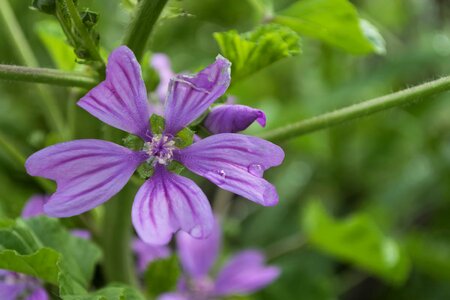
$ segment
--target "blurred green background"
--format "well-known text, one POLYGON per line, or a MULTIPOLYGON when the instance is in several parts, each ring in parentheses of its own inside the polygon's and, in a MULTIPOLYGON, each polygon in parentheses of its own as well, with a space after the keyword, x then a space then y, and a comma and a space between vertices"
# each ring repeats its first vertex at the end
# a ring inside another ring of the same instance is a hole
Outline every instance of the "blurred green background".
MULTIPOLYGON (((266 209, 239 197, 223 200, 230 203, 228 208, 220 198, 232 198, 223 193, 218 193, 206 182, 200 183, 221 213, 227 212, 223 257, 246 248, 260 248, 267 252, 270 262, 282 267, 282 276, 273 284, 248 299, 450 299, 450 97, 448 93, 408 107, 398 108, 331 129, 296 138, 281 145, 286 150, 286 159, 282 166, 268 172, 268 177, 277 187, 280 197, 280 205, 266 209), (326 220, 323 210, 337 220, 326 220)), ((237 102, 264 110, 269 118, 266 130, 254 126, 247 131, 254 134, 446 75, 450 72, 450 2, 446 0, 352 0, 361 16, 371 21, 380 31, 386 41, 387 55, 354 56, 312 39, 302 38, 302 55, 282 60, 241 81, 233 81, 229 93, 237 97, 237 102)), ((257 25, 258 17, 250 2, 240 0, 210 1, 181 0, 169 2, 168 14, 158 23, 149 45, 149 51, 165 53, 171 58, 175 72, 193 71, 211 62, 220 51, 212 33, 234 29, 244 33, 257 25)), ((54 135, 46 126, 35 85, 0 81, 0 133, 11 141, 27 156, 46 145, 57 142, 54 135)), ((25 172, 22 166, 0 148, 0 215, 16 218, 29 195, 39 192, 39 187, 25 172)), ((80 1, 81 5, 101 13, 97 29, 100 34, 100 43, 107 53, 119 45, 130 16, 120 1, 80 1)), ((38 34, 42 21, 54 22, 52 17, 29 9, 29 0, 11 1, 14 11, 42 67, 57 67, 38 34)), ((73 123, 76 138, 96 138, 101 136, 104 128, 99 122, 77 107, 73 123)), ((50 87, 62 111, 72 109, 76 101, 85 91, 50 87)), ((6 64, 21 64, 10 42, 1 41, 0 46, 0 62, 6 64)), ((294 2, 290 0, 275 0, 275 9, 280 10, 294 2)), ((4 28, 0 27, 0 36, 5 36, 4 28)))

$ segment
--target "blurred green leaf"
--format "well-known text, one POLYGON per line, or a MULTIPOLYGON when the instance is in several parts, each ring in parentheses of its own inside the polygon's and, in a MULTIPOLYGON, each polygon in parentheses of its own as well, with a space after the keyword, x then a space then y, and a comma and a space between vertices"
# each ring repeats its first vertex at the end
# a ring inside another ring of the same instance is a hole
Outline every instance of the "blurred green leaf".
POLYGON ((61 298, 68 295, 80 295, 85 294, 93 275, 94 267, 100 258, 101 252, 92 242, 72 236, 60 223, 57 219, 42 216, 25 220, 19 219, 15 222, 6 220, 0 223, 0 269, 5 269, 30 275, 59 286, 61 298))
POLYGON ((348 262, 373 274, 391 283, 396 284, 402 283, 407 279, 410 268, 410 263, 405 253, 393 239, 385 236, 383 234, 372 220, 363 214, 358 213, 342 221, 334 220, 326 211, 323 205, 317 201, 311 201, 306 208, 303 217, 303 226, 305 233, 308 237, 310 242, 313 246, 326 253, 348 262))
POLYGON ((241 34, 234 30, 218 33, 214 33, 214 37, 219 45, 222 55, 232 62, 232 73, 233 79, 239 79, 250 75, 264 68, 281 59, 299 54, 301 52, 300 45, 300 37, 293 31, 287 27, 274 24, 260 26, 253 31, 241 34))
POLYGON ((176 256, 172 256, 166 259, 157 260, 151 263, 145 273, 145 281, 147 288, 147 292, 151 297, 155 297, 163 293, 171 291, 175 289, 177 281, 181 272, 177 257, 176 256))
POLYGON ((76 57, 74 53, 72 48, 66 43, 66 39, 58 23, 54 21, 45 20, 35 24, 35 30, 40 39, 46 48, 57 68, 60 69, 69 71, 73 70, 76 64, 76 57))
POLYGON ((288 26, 300 34, 319 39, 329 44, 340 48, 352 54, 368 54, 374 52, 380 54, 385 53, 384 40, 375 27, 366 21, 359 18, 357 11, 353 5, 347 0, 302 0, 296 2, 286 9, 278 13, 273 20, 276 23, 288 26))
POLYGON ((111 285, 85 296, 70 296, 63 298, 66 300, 145 300, 145 297, 137 290, 129 286, 121 284, 111 284, 111 285))

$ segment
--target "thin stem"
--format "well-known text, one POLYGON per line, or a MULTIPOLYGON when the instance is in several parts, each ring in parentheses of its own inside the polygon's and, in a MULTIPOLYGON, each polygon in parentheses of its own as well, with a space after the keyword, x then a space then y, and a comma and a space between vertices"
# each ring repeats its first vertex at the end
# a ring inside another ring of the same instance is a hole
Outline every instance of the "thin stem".
POLYGON ((287 254, 291 252, 296 251, 305 246, 307 242, 306 238, 302 235, 298 234, 293 235, 288 237, 282 240, 278 241, 266 248, 266 256, 268 261, 272 260, 279 257, 287 254))
MULTIPOLYGON (((3 26, 6 30, 7 37, 11 42, 17 53, 19 59, 22 64, 32 67, 38 67, 38 63, 29 45, 7 0, 0 1, 0 22, 3 21, 3 26)), ((39 95, 43 102, 44 113, 50 126, 61 135, 62 138, 67 138, 62 114, 57 105, 56 100, 53 96, 50 90, 37 84, 36 88, 39 95)))
POLYGON ((280 142, 320 130, 332 127, 339 124, 358 118, 376 113, 394 107, 408 105, 420 100, 424 100, 428 97, 448 90, 450 89, 450 76, 448 76, 413 87, 397 92, 356 104, 331 112, 327 113, 302 121, 285 126, 265 133, 261 135, 262 138, 276 142, 280 142))
POLYGON ((131 211, 133 200, 133 196, 130 192, 129 186, 118 195, 109 201, 105 206, 105 212, 103 224, 102 236, 104 252, 104 261, 105 275, 108 282, 118 281, 128 284, 137 285, 137 281, 131 249, 132 234, 131 225, 131 211))
POLYGON ((8 80, 29 82, 50 84, 54 85, 75 87, 90 88, 96 85, 98 82, 95 78, 86 76, 80 73, 60 71, 56 69, 27 67, 12 65, 6 65, 0 64, 0 79, 8 80))
POLYGON ((75 5, 73 0, 62 0, 66 7, 67 7, 67 11, 71 20, 77 31, 80 35, 85 44, 87 50, 93 58, 100 62, 104 65, 104 61, 99 52, 97 47, 87 29, 84 25, 80 17, 80 15, 75 5))
POLYGON ((123 41, 134 53, 139 62, 143 56, 146 45, 148 41, 150 35, 153 29, 155 24, 168 0, 141 0, 137 8, 136 14, 133 20, 130 24, 123 41))

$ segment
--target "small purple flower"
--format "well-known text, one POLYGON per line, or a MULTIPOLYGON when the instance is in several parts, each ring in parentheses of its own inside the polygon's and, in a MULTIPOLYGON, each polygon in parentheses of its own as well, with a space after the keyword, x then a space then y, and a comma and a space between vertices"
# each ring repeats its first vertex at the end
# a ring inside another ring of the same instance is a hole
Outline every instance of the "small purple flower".
MULTIPOLYGON (((204 125, 208 131, 214 134, 221 133, 235 133, 244 130, 249 127, 252 123, 256 121, 264 128, 266 124, 266 117, 263 111, 243 105, 238 105, 234 104, 235 97, 229 96, 225 104, 214 106, 208 114, 204 121, 204 125)), ((160 78, 160 82, 156 89, 156 95, 159 100, 159 103, 155 105, 154 111, 157 113, 162 109, 159 107, 165 103, 167 96, 168 87, 171 79, 174 75, 169 58, 165 54, 157 53, 152 56, 151 65, 158 73, 160 78)))
POLYGON ((134 151, 110 142, 98 140, 77 140, 51 146, 32 155, 26 162, 26 169, 30 175, 48 178, 57 181, 57 191, 44 203, 44 210, 48 215, 56 217, 68 217, 85 212, 105 202, 122 189, 140 164, 147 164, 153 168, 153 174, 140 188, 135 198, 132 210, 133 224, 140 238, 149 244, 165 244, 169 242, 173 234, 181 229, 196 238, 205 238, 212 232, 213 218, 210 205, 205 195, 193 181, 171 172, 167 167, 175 160, 193 172, 208 179, 220 187, 240 195, 265 206, 275 205, 279 200, 275 187, 262 178, 264 170, 281 164, 285 154, 280 147, 259 138, 229 133, 213 135, 184 148, 178 146, 177 134, 197 118, 217 99, 224 94, 230 83, 230 62, 219 55, 214 63, 195 75, 177 75, 171 79, 164 111, 165 129, 160 135, 149 127, 150 110, 146 97, 146 92, 139 65, 131 51, 124 45, 111 52, 106 72, 106 79, 80 100, 77 104, 105 123, 143 138, 144 146, 140 151, 134 151))
POLYGON ((143 273, 151 262, 155 260, 160 259, 166 258, 170 256, 171 252, 169 247, 165 245, 152 245, 144 242, 138 238, 134 238, 132 242, 132 249, 136 256, 137 260, 137 268, 139 273, 143 273))
POLYGON ((39 280, 29 276, 5 270, 0 270, 0 299, 5 300, 45 300, 50 299, 46 291, 42 286, 39 280))
POLYGON ((194 239, 182 232, 177 234, 177 240, 178 252, 185 275, 179 280, 177 292, 162 295, 158 300, 207 300, 234 295, 249 294, 263 288, 278 278, 280 271, 277 267, 271 266, 266 266, 264 262, 264 256, 261 252, 254 250, 248 250, 238 253, 229 260, 214 279, 209 276, 209 272, 217 257, 220 247, 220 230, 218 225, 215 225, 213 232, 207 239, 202 240, 194 239))

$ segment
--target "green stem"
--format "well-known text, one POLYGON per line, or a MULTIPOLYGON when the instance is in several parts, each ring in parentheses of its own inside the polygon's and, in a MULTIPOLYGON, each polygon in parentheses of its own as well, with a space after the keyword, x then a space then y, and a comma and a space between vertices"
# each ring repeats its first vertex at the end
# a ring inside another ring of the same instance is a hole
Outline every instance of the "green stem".
POLYGON ((153 29, 155 24, 168 0, 141 0, 137 8, 136 14, 133 20, 130 24, 127 32, 124 38, 123 43, 129 47, 134 53, 139 62, 143 56, 146 45, 148 41, 150 35, 153 29))
POLYGON ((131 249, 132 234, 131 225, 131 210, 134 197, 127 186, 120 194, 109 201, 105 206, 105 211, 102 234, 104 253, 104 269, 106 278, 108 282, 121 282, 133 285, 137 285, 137 281, 131 249))
MULTIPOLYGON (((32 67, 38 67, 38 63, 29 45, 7 0, 2 0, 0 3, 0 21, 3 21, 3 26, 6 30, 7 37, 11 42, 14 47, 20 61, 24 65, 32 67)), ((44 113, 50 126, 56 131, 58 132, 63 139, 67 138, 62 114, 57 105, 57 103, 50 90, 37 84, 36 88, 39 95, 43 102, 44 113)))
POLYGON ((358 118, 376 113, 394 107, 408 105, 420 100, 424 100, 428 97, 448 90, 450 89, 450 76, 448 76, 413 87, 397 92, 369 100, 340 109, 333 112, 326 113, 309 119, 288 125, 264 133, 259 137, 275 142, 280 142, 320 130, 332 127, 339 124, 358 118))
POLYGON ((86 48, 89 52, 91 56, 104 65, 104 62, 98 50, 98 48, 92 39, 87 29, 84 25, 82 21, 79 13, 75 5, 73 0, 61 0, 67 8, 68 13, 77 31, 80 35, 85 44, 86 48))
POLYGON ((80 73, 60 71, 56 69, 42 68, 27 67, 12 65, 6 65, 0 64, 0 79, 8 80, 29 82, 50 84, 54 85, 75 87, 90 88, 96 85, 99 82, 95 78, 86 76, 80 73))

